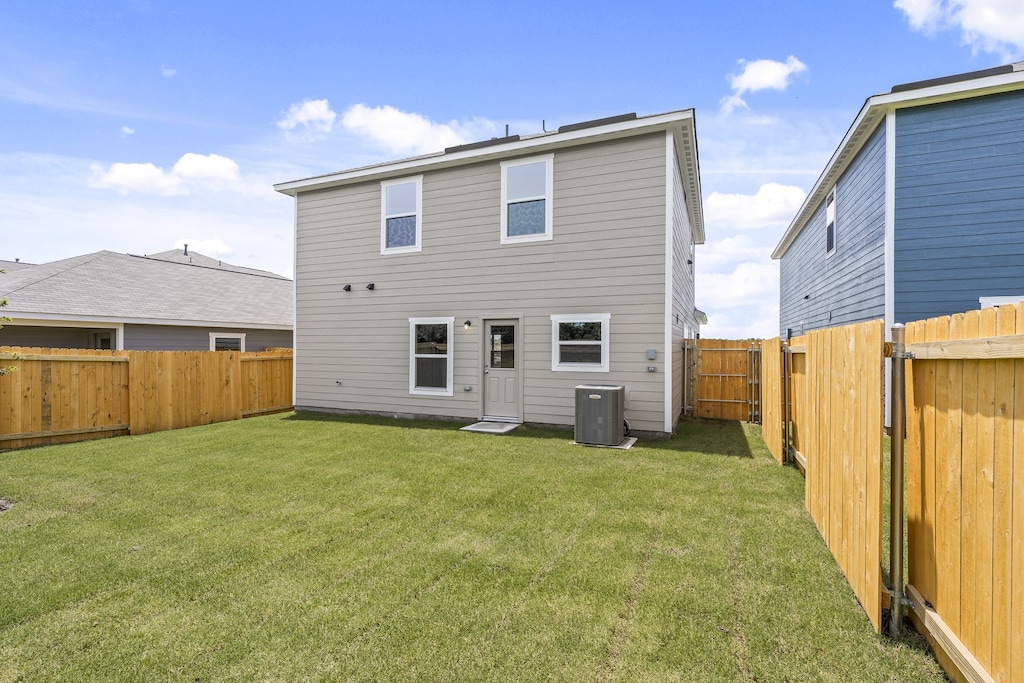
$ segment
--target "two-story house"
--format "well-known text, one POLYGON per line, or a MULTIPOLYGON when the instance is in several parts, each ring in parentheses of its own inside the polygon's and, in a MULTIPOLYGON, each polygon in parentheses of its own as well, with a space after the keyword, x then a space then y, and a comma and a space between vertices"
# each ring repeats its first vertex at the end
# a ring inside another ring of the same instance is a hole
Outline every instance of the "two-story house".
POLYGON ((626 386, 626 416, 635 433, 671 434, 684 406, 684 340, 697 337, 699 312, 694 309, 694 245, 704 241, 698 154, 693 110, 641 117, 633 114, 560 127, 557 131, 521 137, 516 135, 449 148, 439 153, 275 185, 275 189, 296 199, 296 341, 295 403, 298 410, 571 425, 574 421, 574 387, 581 384, 612 384, 626 386))
POLYGON ((1024 62, 981 71, 902 85, 867 100, 772 255, 780 261, 780 333, 797 335, 810 330, 880 318, 892 325, 974 309, 989 302, 1017 301, 1024 297, 1024 62))

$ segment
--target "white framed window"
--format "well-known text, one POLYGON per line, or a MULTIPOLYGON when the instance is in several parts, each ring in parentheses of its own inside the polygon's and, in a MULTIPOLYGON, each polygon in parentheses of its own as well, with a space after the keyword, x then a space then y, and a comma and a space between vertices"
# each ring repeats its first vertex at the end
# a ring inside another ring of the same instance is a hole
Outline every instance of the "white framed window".
POLYGON ((552 194, 554 154, 501 162, 501 244, 548 240, 553 238, 552 224, 553 208, 552 194))
POLYGON ((422 175, 413 177, 381 182, 381 254, 388 254, 418 252, 422 250, 422 175))
POLYGON ((836 252, 836 208, 835 204, 836 194, 836 189, 834 186, 826 198, 826 255, 830 255, 836 252))
POLYGON ((210 350, 213 351, 231 350, 245 352, 245 333, 210 332, 210 350))
POLYGON ((606 313, 591 314, 565 314, 551 315, 552 327, 552 371, 609 372, 609 343, 611 314, 606 313))
POLYGON ((438 317, 436 318, 410 318, 410 371, 409 388, 410 394, 438 395, 453 396, 453 369, 454 317, 438 317))

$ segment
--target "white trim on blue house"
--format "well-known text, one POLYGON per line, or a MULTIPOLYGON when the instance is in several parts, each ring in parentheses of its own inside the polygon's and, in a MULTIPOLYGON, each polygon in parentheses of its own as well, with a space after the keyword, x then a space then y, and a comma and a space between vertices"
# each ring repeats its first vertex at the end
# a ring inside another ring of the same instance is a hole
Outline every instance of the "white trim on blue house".
POLYGON ((896 132, 896 111, 889 111, 886 116, 885 167, 884 256, 885 289, 884 294, 884 320, 886 341, 891 341, 891 328, 894 323, 895 289, 894 285, 895 269, 895 200, 896 132))

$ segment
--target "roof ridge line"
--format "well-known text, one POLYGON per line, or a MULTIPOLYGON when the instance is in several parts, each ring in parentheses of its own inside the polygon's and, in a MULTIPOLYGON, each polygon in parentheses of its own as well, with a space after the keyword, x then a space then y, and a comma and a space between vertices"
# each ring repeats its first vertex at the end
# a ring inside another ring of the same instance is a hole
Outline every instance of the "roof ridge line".
MULTIPOLYGON (((105 250, 75 257, 69 257, 72 259, 77 258, 92 257, 67 268, 62 269, 40 278, 25 283, 16 289, 12 289, 6 293, 9 295, 40 283, 64 273, 68 272, 93 261, 109 253, 115 253, 105 250)), ((35 267, 45 266, 50 264, 41 264, 35 267)), ((53 263, 59 263, 60 261, 50 262, 53 263)), ((61 259, 65 261, 71 259, 61 259)))
MULTIPOLYGON (((175 265, 203 268, 218 271, 272 279, 291 280, 290 278, 268 271, 240 266, 233 264, 227 264, 235 268, 243 268, 249 271, 258 271, 256 272, 244 272, 237 270, 233 270, 222 267, 216 267, 195 263, 186 263, 151 257, 147 255, 141 255, 126 253, 126 256, 154 261, 175 265)), ((212 258, 205 255, 199 254, 207 258, 212 258)))

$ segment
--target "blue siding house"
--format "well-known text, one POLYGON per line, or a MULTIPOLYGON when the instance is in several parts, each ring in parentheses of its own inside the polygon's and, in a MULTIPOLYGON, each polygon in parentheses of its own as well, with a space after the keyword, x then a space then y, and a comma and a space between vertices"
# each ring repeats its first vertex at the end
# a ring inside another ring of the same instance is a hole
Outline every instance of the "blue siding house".
POLYGON ((890 93, 869 97, 772 255, 780 261, 780 333, 783 337, 821 328, 884 317, 887 326, 979 308, 979 299, 993 297, 1024 298, 1024 62, 977 72, 894 87, 890 93))

